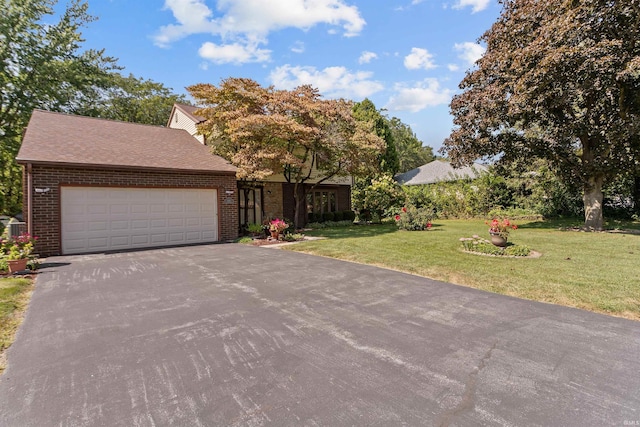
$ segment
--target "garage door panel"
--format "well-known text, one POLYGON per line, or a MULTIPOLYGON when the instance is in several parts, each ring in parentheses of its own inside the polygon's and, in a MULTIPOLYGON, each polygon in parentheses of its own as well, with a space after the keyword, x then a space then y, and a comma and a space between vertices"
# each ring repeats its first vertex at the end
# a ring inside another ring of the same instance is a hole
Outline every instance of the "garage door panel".
POLYGON ((129 230, 130 226, 130 221, 124 220, 120 220, 116 221, 111 221, 111 224, 110 229, 113 231, 125 230, 129 230))
POLYGON ((131 241, 132 245, 136 245, 139 246, 143 245, 147 245, 151 242, 150 241, 148 233, 143 235, 134 235, 131 237, 131 241))
POLYGON ((91 250, 107 250, 109 247, 108 242, 109 244, 109 238, 105 237, 96 237, 92 238, 88 238, 88 249, 91 250))
POLYGON ((114 215, 115 214, 128 214, 129 212, 129 206, 125 204, 117 203, 119 204, 111 204, 110 207, 110 214, 114 215))
POLYGON ((105 214, 109 213, 107 204, 88 204, 86 207, 86 213, 91 214, 105 214))
POLYGON ((62 226, 62 251, 66 254, 159 246, 171 244, 214 242, 218 240, 217 191, 210 189, 156 189, 81 187, 62 187, 61 192, 62 226))
POLYGON ((116 237, 112 237, 110 243, 111 247, 115 249, 120 248, 128 248, 130 245, 130 240, 129 236, 114 236, 116 237))
MULTIPOLYGON (((100 220, 101 221, 90 221, 86 222, 86 229, 89 231, 103 231, 108 229, 108 223, 109 222, 100 220)), ((72 230, 75 231, 85 231, 83 230, 72 230)))
POLYGON ((147 214, 149 211, 149 206, 147 205, 137 204, 133 204, 131 205, 130 206, 130 212, 133 214, 147 214))
POLYGON ((149 226, 149 221, 145 219, 133 219, 131 222, 131 229, 134 230, 143 229, 147 229, 149 226))

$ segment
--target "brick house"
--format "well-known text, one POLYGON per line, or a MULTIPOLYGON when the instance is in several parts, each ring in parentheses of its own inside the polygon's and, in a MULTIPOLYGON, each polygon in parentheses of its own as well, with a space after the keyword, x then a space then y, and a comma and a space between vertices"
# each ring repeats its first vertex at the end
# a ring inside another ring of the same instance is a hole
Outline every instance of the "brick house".
MULTIPOLYGON (((237 184, 238 192, 238 220, 241 228, 249 223, 258 223, 271 218, 285 218, 293 220, 294 212, 294 184, 288 182, 283 174, 278 174, 259 181, 238 180, 237 184)), ((308 214, 313 213, 321 214, 326 212, 347 211, 351 210, 351 195, 352 177, 336 177, 317 185, 319 178, 313 177, 298 188, 300 199, 305 201, 305 208, 303 212, 299 212, 298 224, 307 224, 308 214)), ((167 127, 185 130, 204 145, 206 143, 203 136, 198 134, 197 125, 205 119, 196 114, 198 107, 180 104, 175 104, 168 120, 167 127)))
POLYGON ((24 212, 28 232, 39 237, 36 249, 41 256, 46 256, 225 241, 236 238, 238 233, 238 194, 235 174, 236 168, 220 157, 212 155, 209 149, 184 130, 128 123, 35 110, 28 125, 16 161, 23 166, 24 212))

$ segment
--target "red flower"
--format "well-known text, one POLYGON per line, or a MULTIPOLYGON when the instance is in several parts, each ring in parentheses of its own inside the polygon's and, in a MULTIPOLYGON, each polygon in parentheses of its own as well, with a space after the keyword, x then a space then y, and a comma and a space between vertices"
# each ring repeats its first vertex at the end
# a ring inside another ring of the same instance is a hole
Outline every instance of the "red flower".
POLYGON ((396 215, 395 218, 396 221, 399 221, 401 217, 399 216, 401 215, 396 215))
POLYGON ((432 227, 432 223, 429 221, 426 225, 427 229, 430 229, 432 227))
POLYGON ((406 213, 407 211, 406 207, 403 207, 402 210, 402 212, 406 213))

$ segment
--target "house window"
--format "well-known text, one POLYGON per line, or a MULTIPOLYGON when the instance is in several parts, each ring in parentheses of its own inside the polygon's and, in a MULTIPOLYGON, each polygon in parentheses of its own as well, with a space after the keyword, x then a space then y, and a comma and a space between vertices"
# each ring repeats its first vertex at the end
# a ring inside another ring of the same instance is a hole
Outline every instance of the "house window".
POLYGON ((335 190, 318 190, 307 193, 307 213, 316 213, 321 214, 327 212, 337 212, 337 198, 335 190))
POLYGON ((251 223, 261 223, 262 219, 262 187, 241 187, 238 192, 239 214, 239 223, 241 228, 246 226, 251 223))

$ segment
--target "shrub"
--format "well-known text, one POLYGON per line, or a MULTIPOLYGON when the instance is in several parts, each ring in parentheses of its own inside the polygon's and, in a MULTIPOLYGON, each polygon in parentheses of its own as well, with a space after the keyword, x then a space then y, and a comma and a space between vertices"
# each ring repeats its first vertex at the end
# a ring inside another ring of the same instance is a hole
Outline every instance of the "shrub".
POLYGON ((420 208, 410 205, 410 206, 402 208, 401 213, 395 216, 396 224, 400 230, 417 231, 423 230, 430 227, 431 221, 433 217, 433 210, 425 207, 420 208))
POLYGON ((343 212, 343 220, 354 221, 356 217, 356 213, 353 211, 349 210, 343 212))
POLYGON ((332 212, 324 212, 322 215, 322 220, 325 222, 334 220, 334 213, 332 212))
POLYGON ((288 233, 284 235, 283 234, 282 239, 283 241, 290 242, 299 241, 304 239, 305 235, 300 233, 288 233))
POLYGON ((344 215, 343 212, 339 211, 335 212, 334 213, 334 221, 342 221, 344 219, 344 215))
POLYGON ((247 244, 254 242, 252 241, 254 240, 250 237, 246 236, 244 237, 242 237, 235 240, 236 243, 247 244))

